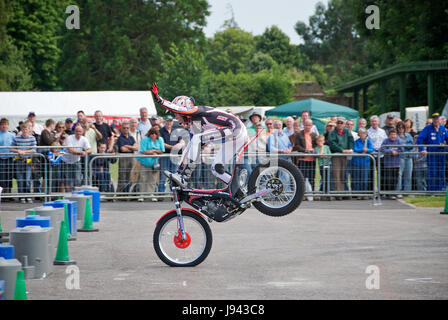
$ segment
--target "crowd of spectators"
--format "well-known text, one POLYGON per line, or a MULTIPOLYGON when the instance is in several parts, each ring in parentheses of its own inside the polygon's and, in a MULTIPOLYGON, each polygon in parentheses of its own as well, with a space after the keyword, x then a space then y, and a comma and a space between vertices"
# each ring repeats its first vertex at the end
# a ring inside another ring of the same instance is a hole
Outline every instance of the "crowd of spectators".
MULTIPOLYGON (((133 184, 138 186, 138 191, 149 195, 166 191, 167 182, 161 171, 175 171, 175 164, 170 155, 179 154, 190 137, 187 126, 174 129, 172 115, 166 115, 163 119, 155 114, 150 117, 146 108, 140 108, 140 117, 121 122, 121 128, 115 123, 107 124, 100 109, 90 119, 83 111, 79 111, 75 120, 68 118, 64 122, 47 119, 44 127, 36 122, 36 113, 30 112, 26 120, 22 121, 17 128, 9 128, 9 119, 1 118, 0 123, 0 146, 7 147, 0 150, 0 185, 5 193, 11 193, 13 179, 17 180, 17 189, 22 203, 34 201, 26 194, 41 193, 44 165, 49 165, 50 192, 69 192, 86 181, 85 162, 94 157, 91 174, 95 185, 103 192, 129 193, 133 184), (112 183, 110 169, 118 160, 118 180, 115 190, 112 183), (102 157, 101 154, 117 154, 121 157, 102 157), (137 154, 155 156, 138 158, 137 154)), ((272 152, 298 166, 305 178, 309 189, 327 194, 331 191, 360 193, 372 191, 379 169, 381 190, 388 191, 442 191, 447 187, 444 174, 446 164, 443 145, 447 145, 448 137, 445 129, 446 119, 435 113, 421 132, 416 132, 410 119, 402 121, 389 114, 382 129, 378 116, 372 116, 368 121, 362 118, 358 119, 356 131, 354 121, 334 116, 326 123, 324 132, 319 132, 308 111, 304 110, 299 116, 287 117, 284 121, 263 117, 255 112, 245 121, 250 138, 257 137, 247 150, 250 154, 243 163, 250 172, 260 161, 264 152, 272 152), (302 153, 302 156, 290 156, 294 152, 302 153), (429 148, 415 145, 434 145, 429 148), (362 154, 370 154, 375 161, 368 157, 362 154)), ((213 151, 205 144, 202 150, 201 162, 193 174, 193 179, 199 188, 214 188, 218 183, 205 168, 206 158, 213 151)), ((150 195, 150 201, 157 201, 157 197, 150 195)))

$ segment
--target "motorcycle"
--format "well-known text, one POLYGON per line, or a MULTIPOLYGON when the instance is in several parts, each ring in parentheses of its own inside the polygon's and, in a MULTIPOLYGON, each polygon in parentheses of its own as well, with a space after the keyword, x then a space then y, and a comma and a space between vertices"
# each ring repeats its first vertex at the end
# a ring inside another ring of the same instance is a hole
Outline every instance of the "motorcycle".
POLYGON ((232 177, 230 182, 225 188, 208 190, 184 188, 177 185, 170 179, 172 173, 167 171, 163 172, 170 180, 172 194, 175 208, 164 214, 157 222, 153 237, 153 246, 158 256, 165 264, 175 267, 184 267, 195 266, 204 261, 210 252, 213 242, 211 229, 208 222, 226 222, 241 214, 253 205, 257 210, 269 216, 278 217, 286 215, 292 212, 301 204, 305 191, 305 184, 303 176, 299 169, 292 163, 276 156, 267 158, 255 167, 249 177, 247 184, 247 170, 239 164, 247 148, 258 136, 254 136, 232 159, 232 177), (193 208, 187 208, 180 206, 183 201, 193 208))

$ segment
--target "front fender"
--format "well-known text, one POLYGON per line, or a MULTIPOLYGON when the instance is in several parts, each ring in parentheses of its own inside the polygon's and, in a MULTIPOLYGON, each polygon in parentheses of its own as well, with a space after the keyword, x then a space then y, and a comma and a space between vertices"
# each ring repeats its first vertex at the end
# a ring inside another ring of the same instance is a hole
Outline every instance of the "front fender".
MULTIPOLYGON (((202 214, 195 210, 190 208, 181 208, 181 210, 189 211, 194 213, 202 217, 203 218, 202 214)), ((173 209, 167 212, 160 218, 159 219, 156 224, 156 225, 166 216, 171 213, 176 211, 177 210, 173 209)))

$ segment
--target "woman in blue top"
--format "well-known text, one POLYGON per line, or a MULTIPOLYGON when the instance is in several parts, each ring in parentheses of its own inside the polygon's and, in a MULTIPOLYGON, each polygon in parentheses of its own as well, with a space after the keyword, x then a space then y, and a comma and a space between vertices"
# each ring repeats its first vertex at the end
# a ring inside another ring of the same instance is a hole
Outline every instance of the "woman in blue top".
MULTIPOLYGON (((137 158, 141 165, 140 172, 140 191, 143 193, 151 193, 155 192, 157 186, 159 181, 160 175, 160 171, 158 167, 161 167, 158 163, 158 158, 154 157, 147 157, 145 158, 137 158)), ((141 141, 139 154, 150 155, 157 155, 161 154, 165 151, 164 142, 160 135, 159 131, 157 127, 152 127, 141 141)), ((152 197, 150 201, 157 202, 157 198, 152 197)))
MULTIPOLYGON (((414 145, 413 138, 410 134, 406 132, 406 127, 404 122, 400 121, 396 126, 398 133, 398 138, 401 142, 402 145, 410 145, 413 147, 405 147, 404 152, 400 154, 400 167, 397 185, 397 190, 404 190, 408 191, 411 190, 412 184, 413 157, 408 153, 415 151, 413 145, 414 145)), ((401 198, 401 195, 397 196, 401 198)))
MULTIPOLYGON (((361 191, 367 191, 369 184, 368 177, 369 179, 370 157, 366 156, 354 156, 351 161, 353 177, 353 182, 354 190, 361 191)), ((359 138, 354 143, 354 147, 353 149, 354 153, 365 154, 373 152, 373 146, 371 140, 367 138, 367 130, 361 127, 358 131, 359 138)))

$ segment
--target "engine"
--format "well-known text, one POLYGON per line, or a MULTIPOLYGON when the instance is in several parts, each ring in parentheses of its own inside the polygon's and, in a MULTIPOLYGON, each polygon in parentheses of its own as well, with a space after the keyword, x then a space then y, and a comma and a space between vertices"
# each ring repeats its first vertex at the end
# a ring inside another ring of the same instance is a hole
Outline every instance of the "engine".
POLYGON ((231 203, 225 203, 228 201, 223 201, 222 199, 218 200, 207 200, 203 198, 201 199, 195 199, 192 203, 198 210, 217 222, 222 222, 229 218, 230 214, 228 208, 232 208, 228 205, 234 205, 231 203))

